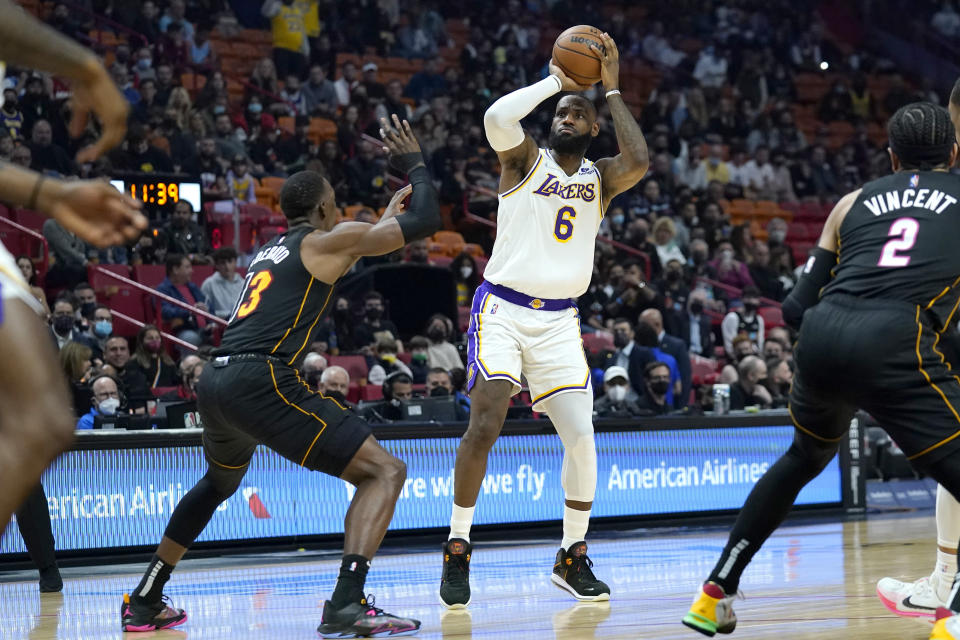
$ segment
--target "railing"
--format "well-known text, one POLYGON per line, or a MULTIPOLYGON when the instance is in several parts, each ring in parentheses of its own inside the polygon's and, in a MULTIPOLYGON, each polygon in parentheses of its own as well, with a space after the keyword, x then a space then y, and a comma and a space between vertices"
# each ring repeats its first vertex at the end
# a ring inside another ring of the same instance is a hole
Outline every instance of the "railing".
POLYGON ((49 265, 49 247, 46 238, 40 233, 33 229, 28 228, 5 217, 0 217, 0 222, 4 223, 39 240, 43 248, 41 265, 42 265, 41 272, 46 273, 49 265))
POLYGON ((134 280, 95 265, 93 269, 101 275, 112 278, 137 289, 162 301, 169 303, 187 310, 196 315, 214 323, 225 327, 229 322, 213 314, 203 311, 196 307, 160 292, 134 280))
MULTIPOLYGON (((184 348, 196 351, 197 347, 191 343, 184 341, 169 333, 159 330, 161 336, 170 342, 184 348)), ((115 310, 111 310, 112 315, 139 328, 143 328, 146 324, 132 317, 115 310)))

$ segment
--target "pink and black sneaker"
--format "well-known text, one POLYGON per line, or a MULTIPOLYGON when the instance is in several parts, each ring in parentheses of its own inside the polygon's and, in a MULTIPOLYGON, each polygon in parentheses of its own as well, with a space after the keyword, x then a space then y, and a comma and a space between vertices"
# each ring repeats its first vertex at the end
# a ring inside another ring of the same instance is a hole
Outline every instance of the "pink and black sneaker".
POLYGON ((388 613, 374 606, 375 598, 368 594, 365 599, 358 603, 353 603, 339 610, 335 609, 330 601, 325 601, 321 624, 317 627, 317 632, 320 637, 326 639, 355 638, 382 638, 414 635, 420 630, 421 622, 417 620, 402 618, 388 613))
POLYGON ((185 623, 187 619, 187 615, 185 611, 170 606, 169 600, 165 595, 160 602, 153 604, 142 603, 137 599, 131 598, 129 594, 125 594, 121 608, 121 627, 124 632, 147 632, 175 627, 185 623))

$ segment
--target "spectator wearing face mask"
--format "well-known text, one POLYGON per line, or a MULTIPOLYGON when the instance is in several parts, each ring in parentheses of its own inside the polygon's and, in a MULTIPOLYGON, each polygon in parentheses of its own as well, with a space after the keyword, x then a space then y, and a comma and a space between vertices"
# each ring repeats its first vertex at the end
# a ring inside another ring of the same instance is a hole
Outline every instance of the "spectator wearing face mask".
POLYGON ((782 301, 784 297, 783 284, 780 280, 779 273, 771 264, 771 252, 766 242, 756 240, 751 250, 752 262, 749 268, 750 274, 762 296, 778 301, 782 301))
POLYGON ((307 354, 301 367, 301 374, 304 382, 308 385, 311 390, 316 391, 320 390, 320 380, 328 365, 326 358, 318 353, 312 352, 307 354))
POLYGON ((85 335, 98 347, 93 349, 94 359, 102 359, 104 349, 107 341, 113 334, 113 318, 111 310, 105 304, 96 304, 91 315, 87 318, 89 327, 85 335))
POLYGON ((159 387, 171 387, 177 385, 177 372, 175 363, 164 348, 161 334, 157 327, 152 325, 145 325, 138 333, 135 343, 133 359, 144 373, 148 385, 151 389, 159 387))
POLYGON ((723 284, 738 289, 755 286, 747 267, 744 263, 736 259, 733 245, 727 240, 718 245, 715 259, 709 263, 715 273, 715 278, 723 284))
POLYGON ((52 316, 52 323, 51 334, 58 349, 62 349, 68 342, 75 342, 86 345, 92 349, 96 346, 90 338, 85 335, 77 328, 76 317, 76 306, 70 294, 62 295, 55 301, 52 316))
POLYGON ((412 378, 412 373, 407 365, 397 358, 397 352, 396 341, 390 336, 382 333, 375 344, 375 353, 372 359, 374 363, 369 369, 368 378, 368 384, 381 384, 391 373, 401 372, 412 378))
POLYGON ((652 352, 649 348, 638 345, 635 341, 635 332, 632 323, 626 318, 616 318, 613 325, 615 353, 609 355, 604 364, 607 368, 615 366, 625 369, 628 373, 627 379, 638 396, 643 394, 642 378, 645 366, 656 359, 652 352))
POLYGON ((349 373, 342 367, 336 365, 332 365, 324 369, 320 377, 319 390, 321 394, 338 402, 345 407, 352 410, 356 408, 353 404, 348 402, 346 398, 349 391, 350 383, 349 373))
POLYGON ((627 370, 619 366, 611 366, 604 372, 604 395, 594 401, 594 415, 599 418, 610 417, 628 417, 635 416, 641 413, 636 403, 638 396, 631 386, 627 370))
POLYGON ((670 369, 670 386, 666 393, 667 401, 672 408, 676 397, 682 392, 682 377, 677 359, 662 347, 656 329, 647 322, 641 320, 635 327, 635 339, 638 346, 645 347, 651 352, 653 360, 664 364, 670 369))
POLYGON ((656 283, 656 287, 662 292, 664 304, 664 318, 669 333, 676 335, 676 328, 679 324, 680 316, 685 312, 690 292, 684 277, 684 261, 674 259, 666 263, 661 280, 656 283))
POLYGON ((706 357, 713 357, 714 341, 711 318, 705 313, 706 295, 700 288, 691 293, 684 313, 679 316, 679 321, 675 335, 686 342, 689 352, 706 357))
POLYGON ((338 355, 342 353, 352 353, 359 349, 355 339, 355 321, 351 308, 350 301, 342 296, 335 299, 332 312, 321 320, 315 343, 320 343, 323 348, 313 349, 319 353, 328 353, 332 355, 338 355))
POLYGON ((730 388, 730 410, 742 410, 749 406, 757 406, 762 409, 769 409, 772 404, 772 397, 764 385, 768 375, 766 364, 759 357, 751 355, 743 359, 738 366, 739 381, 730 388))
POLYGON ((429 348, 430 344, 427 338, 420 336, 415 336, 410 341, 408 346, 411 354, 411 361, 409 367, 411 371, 414 384, 425 384, 430 370, 429 361, 429 348))
POLYGON ((428 363, 431 368, 441 368, 448 371, 455 368, 463 367, 463 362, 456 347, 449 341, 453 333, 453 324, 451 320, 442 314, 435 314, 429 320, 426 327, 426 334, 430 343, 428 349, 428 363))
MULTIPOLYGON (((772 407, 777 408, 787 407, 790 389, 793 379, 793 368, 790 362, 784 359, 773 357, 766 360, 766 365, 768 373, 768 377, 766 386, 772 398, 772 407)), ((772 342, 768 340, 768 345, 772 342)))
POLYGON ((667 395, 671 389, 671 371, 669 366, 663 362, 656 361, 650 363, 645 367, 643 376, 644 384, 644 394, 636 403, 641 415, 666 415, 672 411, 672 403, 667 399, 667 395))
POLYGON ((743 311, 736 310, 729 312, 724 318, 721 324, 721 330, 724 342, 724 347, 728 354, 734 356, 733 340, 736 336, 744 335, 757 345, 758 350, 763 351, 765 327, 763 317, 757 313, 760 305, 760 291, 754 286, 749 286, 743 289, 742 297, 743 311))
POLYGON ((117 415, 121 404, 119 387, 116 380, 112 377, 107 375, 101 375, 93 380, 91 387, 93 393, 92 406, 89 412, 79 418, 76 428, 78 430, 86 430, 93 429, 96 417, 117 415))
POLYGON ((461 394, 455 394, 451 375, 447 370, 437 367, 430 369, 426 379, 426 391, 430 397, 443 397, 453 395, 455 396, 455 413, 457 421, 469 421, 470 407, 469 399, 461 394))
POLYGON ((475 292, 482 280, 477 267, 476 261, 472 255, 465 252, 458 255, 451 263, 449 268, 453 274, 457 296, 457 305, 460 307, 470 307, 475 292))
POLYGON ((384 298, 379 292, 371 291, 363 297, 364 313, 364 320, 355 328, 354 333, 355 342, 358 347, 372 346, 376 340, 376 335, 380 333, 389 333, 394 339, 399 341, 399 331, 393 322, 384 318, 385 308, 384 298))

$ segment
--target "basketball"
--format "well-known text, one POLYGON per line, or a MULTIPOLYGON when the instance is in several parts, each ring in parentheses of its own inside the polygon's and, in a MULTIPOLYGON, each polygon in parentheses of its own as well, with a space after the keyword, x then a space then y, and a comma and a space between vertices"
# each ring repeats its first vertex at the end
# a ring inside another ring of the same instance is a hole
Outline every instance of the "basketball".
POLYGON ((566 75, 576 82, 585 85, 591 85, 600 81, 601 71, 601 59, 589 46, 594 45, 602 51, 603 47, 600 37, 601 30, 589 25, 577 25, 562 32, 555 42, 553 48, 553 59, 566 75))

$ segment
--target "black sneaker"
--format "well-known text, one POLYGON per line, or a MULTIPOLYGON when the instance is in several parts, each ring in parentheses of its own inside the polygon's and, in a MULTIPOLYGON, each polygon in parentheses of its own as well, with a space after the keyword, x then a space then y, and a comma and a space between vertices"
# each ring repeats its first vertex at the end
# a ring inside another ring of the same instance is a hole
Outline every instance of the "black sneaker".
POLYGON ((146 632, 176 627, 186 622, 187 614, 181 609, 177 609, 171 606, 169 599, 165 596, 155 604, 140 603, 139 599, 131 598, 129 594, 125 594, 121 610, 121 627, 124 632, 146 632))
POLYGON ((63 587, 63 582, 57 565, 55 564, 39 571, 40 576, 39 583, 39 591, 42 593, 53 593, 62 591, 63 587))
POLYGON ((421 624, 418 620, 402 618, 388 613, 374 606, 375 599, 371 594, 359 603, 353 603, 339 610, 335 609, 330 601, 325 601, 321 624, 317 628, 318 635, 322 638, 374 638, 406 636, 416 634, 419 630, 421 624))
POLYGON ((610 599, 610 589, 606 584, 595 577, 592 571, 593 563, 587 555, 587 546, 585 542, 581 541, 570 546, 569 550, 559 549, 551 578, 554 584, 570 593, 577 599, 583 601, 601 601, 610 599))
POLYGON ((471 595, 469 581, 469 566, 472 550, 472 545, 464 539, 455 538, 447 541, 442 548, 444 556, 443 571, 439 593, 439 597, 442 605, 449 609, 463 609, 470 603, 471 595))

